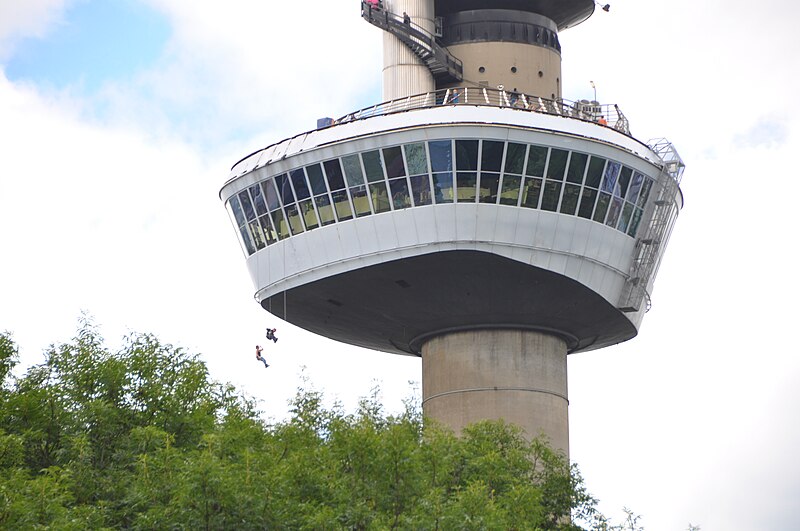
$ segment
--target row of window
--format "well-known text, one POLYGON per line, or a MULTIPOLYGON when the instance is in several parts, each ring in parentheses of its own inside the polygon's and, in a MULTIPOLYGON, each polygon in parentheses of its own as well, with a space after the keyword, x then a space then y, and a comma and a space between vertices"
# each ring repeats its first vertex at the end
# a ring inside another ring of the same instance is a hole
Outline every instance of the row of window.
POLYGON ((306 166, 266 179, 231 197, 227 204, 249 255, 284 238, 333 223, 394 210, 437 204, 477 202, 538 209, 578 216, 605 224, 631 236, 635 236, 653 183, 652 179, 618 162, 580 152, 527 144, 489 140, 457 139, 412 143, 349 155, 306 166))

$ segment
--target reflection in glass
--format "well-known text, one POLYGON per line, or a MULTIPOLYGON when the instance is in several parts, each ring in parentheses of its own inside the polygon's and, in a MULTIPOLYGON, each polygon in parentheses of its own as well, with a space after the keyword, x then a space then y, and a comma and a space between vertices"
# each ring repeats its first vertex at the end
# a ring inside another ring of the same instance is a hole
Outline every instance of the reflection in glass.
POLYGON ((264 236, 260 226, 257 220, 252 220, 254 221, 248 223, 250 232, 257 250, 263 249, 266 245, 266 240, 264 236))
POLYGON ((626 197, 627 200, 635 204, 643 182, 644 178, 643 174, 639 172, 634 172, 632 181, 629 187, 626 197))
POLYGON ((482 144, 481 165, 481 171, 500 172, 505 144, 504 142, 483 140, 482 144))
POLYGON ((259 217, 259 221, 267 239, 267 244, 269 245, 277 241, 277 235, 273 227, 268 214, 263 216, 259 217))
POLYGON ((397 145, 396 147, 384 148, 383 151, 384 158, 386 162, 386 167, 388 178, 394 178, 404 176, 406 175, 402 154, 402 149, 397 145))
POLYGON ((639 225, 643 214, 643 210, 639 208, 634 208, 634 212, 631 219, 628 229, 627 234, 630 236, 635 237, 639 225))
POLYGON ((595 188, 599 188, 606 162, 605 159, 594 156, 592 156, 590 160, 589 167, 586 176, 585 185, 595 188))
POLYGON ((477 181, 477 173, 473 172, 458 172, 456 177, 457 187, 457 202, 475 202, 477 181))
POLYGON ((314 164, 306 167, 306 171, 311 188, 314 196, 328 192, 320 164, 314 164))
POLYGON ((460 171, 477 171, 478 167, 478 140, 457 140, 455 144, 456 146, 456 168, 460 171))
POLYGON ((588 219, 591 219, 596 197, 598 192, 591 188, 584 188, 582 194, 578 212, 578 216, 588 219))
POLYGON ((300 169, 291 171, 290 174, 291 179, 298 202, 299 201, 310 197, 310 192, 306 183, 304 170, 301 167, 300 169))
POLYGON ((453 203, 453 180, 452 173, 447 172, 445 173, 437 173, 433 174, 433 179, 434 195, 436 203, 453 203))
POLYGON ((363 217, 371 214, 371 212, 366 187, 362 185, 350 188, 350 193, 352 200, 354 209, 357 217, 363 217))
POLYGON ((588 157, 588 155, 582 153, 572 152, 570 159, 567 175, 567 181, 578 184, 582 183, 588 157))
POLYGON ((258 184, 252 186, 248 189, 256 211, 259 216, 267 213, 267 209, 266 205, 261 188, 258 184))
POLYGON ((617 197, 613 197, 611 203, 609 211, 607 216, 606 225, 611 227, 615 227, 622 209, 622 204, 623 200, 617 197))
POLYGON ((611 194, 615 189, 621 166, 620 162, 608 161, 604 174, 604 178, 602 184, 602 191, 611 194))
POLYGON ((369 185, 369 190, 372 200, 373 209, 375 213, 381 213, 391 210, 390 204, 385 182, 381 182, 379 183, 373 183, 369 185))
POLYGON ((247 221, 251 221, 256 218, 256 214, 251 202, 247 191, 243 189, 238 195, 245 217, 247 221))
POLYGON ((331 191, 340 190, 345 188, 343 172, 338 158, 324 162, 325 173, 326 173, 329 186, 331 191))
POLYGON ((525 160, 526 146, 527 145, 509 142, 507 149, 505 165, 505 172, 507 173, 522 174, 525 160))
POLYGON ((625 233, 627 232, 628 226, 634 207, 631 203, 625 201, 623 212, 618 224, 617 229, 625 233))
POLYGON ((427 174, 429 170, 428 171, 427 157, 424 143, 417 143, 415 144, 408 144, 404 146, 409 175, 427 174))
POLYGON ((344 169, 348 187, 352 187, 362 185, 364 181, 359 155, 349 155, 341 158, 344 169))
POLYGON ((277 209, 280 205, 277 192, 275 186, 274 179, 267 179, 261 183, 262 188, 266 196, 268 208, 271 211, 277 209))
POLYGON ((542 199, 541 209, 543 210, 555 212, 557 210, 561 191, 562 183, 558 181, 549 181, 548 179, 545 183, 542 199))
POLYGON ((617 197, 625 198, 631 178, 631 174, 632 172, 631 168, 623 167, 621 171, 619 179, 616 187, 613 194, 617 197))
POLYGON ((248 255, 255 253, 256 249, 251 239, 250 233, 247 226, 243 226, 239 228, 239 230, 241 236, 241 240, 244 244, 248 255))
POLYGON ((246 222, 246 219, 242 210, 237 196, 232 196, 228 203, 236 221, 237 226, 240 227, 244 226, 246 222))
POLYGON ((286 207, 285 208, 291 231, 293 235, 296 234, 302 233, 304 230, 298 208, 296 204, 293 204, 286 207))
POLYGON ((318 227, 319 223, 313 206, 313 201, 309 199, 299 202, 299 209, 303 219, 305 225, 308 230, 311 230, 318 227))
POLYGON ((277 187, 282 201, 284 206, 293 203, 295 200, 291 185, 288 177, 286 174, 282 174, 275 177, 275 183, 277 187))
POLYGON ((527 166, 525 172, 526 175, 532 176, 543 177, 548 148, 541 146, 537 146, 531 145, 529 150, 527 166))
POLYGON ((332 206, 329 197, 326 195, 321 195, 316 197, 315 196, 315 201, 320 220, 323 226, 325 226, 335 222, 335 219, 332 206))
POLYGON ((642 189, 639 196, 638 200, 636 204, 643 209, 648 199, 652 185, 653 181, 648 178, 643 182, 642 189))
POLYGON ((389 181, 389 183, 393 206, 395 210, 399 209, 403 209, 411 207, 411 200, 407 183, 405 178, 400 178, 389 181))
POLYGON ((565 184, 563 197, 561 201, 560 212, 569 215, 574 215, 577 207, 580 191, 580 186, 572 184, 565 184))
POLYGON ((480 177, 480 186, 479 201, 482 203, 497 203, 497 192, 499 184, 500 175, 497 173, 489 173, 482 171, 480 177))
POLYGON ((518 202, 519 196, 521 177, 512 175, 504 175, 500 200, 500 204, 516 206, 518 202))
POLYGON ((381 159, 379 150, 367 152, 361 154, 364 164, 364 168, 369 182, 375 182, 384 179, 383 165, 381 159))
POLYGON ((537 208, 539 203, 539 198, 542 185, 542 179, 526 177, 524 183, 522 191, 522 206, 530 208, 537 208))
POLYGON ((552 148, 550 154, 547 170, 547 178, 560 181, 563 180, 569 153, 568 151, 552 148))
POLYGON ((273 225, 277 232, 280 239, 288 238, 289 234, 289 228, 284 217, 282 210, 278 209, 270 213, 272 218, 273 225))
POLYGON ((419 175, 410 177, 411 184, 414 203, 415 206, 423 206, 432 204, 431 191, 429 180, 429 176, 426 174, 424 175, 419 175))
POLYGON ((610 200, 610 195, 606 193, 600 193, 597 202, 594 213, 593 220, 600 223, 603 223, 607 212, 610 200))
POLYGON ((351 219, 353 216, 349 200, 346 191, 341 190, 331 193, 332 198, 337 217, 339 221, 343 221, 351 219))
POLYGON ((435 172, 448 172, 452 171, 452 154, 451 143, 448 139, 444 141, 430 141, 429 146, 432 171, 435 172))

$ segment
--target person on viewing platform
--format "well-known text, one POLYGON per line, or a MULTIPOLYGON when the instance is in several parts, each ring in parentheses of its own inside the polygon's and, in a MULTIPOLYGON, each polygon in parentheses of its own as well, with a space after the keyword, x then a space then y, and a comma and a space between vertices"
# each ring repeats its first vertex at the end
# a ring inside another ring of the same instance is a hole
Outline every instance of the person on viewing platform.
POLYGON ((411 21, 411 19, 409 15, 404 11, 403 14, 403 20, 404 24, 409 25, 410 25, 411 21))
POLYGON ((261 354, 263 350, 261 346, 257 344, 256 349, 256 359, 264 364, 264 367, 267 368, 269 367, 265 359, 261 354))
POLYGON ((606 126, 608 125, 608 123, 604 116, 601 115, 598 119, 598 123, 601 125, 606 126))
POLYGON ((366 2, 369 6, 372 9, 376 10, 380 8, 380 4, 379 0, 366 0, 366 2))

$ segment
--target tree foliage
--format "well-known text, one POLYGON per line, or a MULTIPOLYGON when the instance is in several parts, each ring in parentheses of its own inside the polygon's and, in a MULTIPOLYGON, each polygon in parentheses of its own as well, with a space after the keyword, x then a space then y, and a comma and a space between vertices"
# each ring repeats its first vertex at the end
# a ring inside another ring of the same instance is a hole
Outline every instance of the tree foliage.
POLYGON ((376 392, 363 400, 355 413, 344 413, 340 407, 324 408, 322 394, 302 386, 290 405, 290 418, 271 425, 261 419, 254 403, 231 387, 211 380, 204 363, 197 357, 147 334, 131 334, 118 352, 108 351, 97 329, 85 318, 73 340, 47 349, 43 362, 16 379, 11 372, 17 362, 17 348, 9 334, 0 334, 0 529, 311 529, 570 530, 602 520, 577 470, 541 440, 526 441, 518 428, 501 422, 481 422, 466 428, 460 437, 422 418, 418 406, 410 402, 401 415, 385 415, 376 392))

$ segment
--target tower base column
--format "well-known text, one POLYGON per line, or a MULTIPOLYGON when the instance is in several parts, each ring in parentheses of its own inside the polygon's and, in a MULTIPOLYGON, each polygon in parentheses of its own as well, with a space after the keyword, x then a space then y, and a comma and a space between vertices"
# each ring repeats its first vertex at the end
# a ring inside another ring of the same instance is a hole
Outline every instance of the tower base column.
POLYGON ((563 451, 569 457, 567 377, 567 347, 565 341, 556 336, 538 332, 515 330, 474 330, 446 334, 429 339, 422 347, 422 385, 424 414, 459 433, 467 425, 480 420, 501 418, 508 422, 521 426, 529 439, 544 433, 554 449, 563 451))

